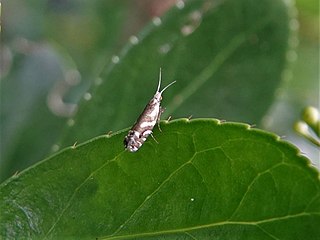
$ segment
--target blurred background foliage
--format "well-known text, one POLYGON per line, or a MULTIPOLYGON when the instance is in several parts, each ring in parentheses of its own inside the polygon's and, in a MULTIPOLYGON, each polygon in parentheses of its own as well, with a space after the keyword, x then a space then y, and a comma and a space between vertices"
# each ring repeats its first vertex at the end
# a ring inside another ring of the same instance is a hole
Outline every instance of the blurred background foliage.
POLYGON ((320 90, 319 86, 320 82, 319 63, 319 1, 309 0, 296 0, 297 16, 297 21, 292 23, 298 31, 296 46, 296 52, 289 53, 287 57, 292 61, 289 71, 285 72, 282 85, 276 93, 276 99, 269 111, 264 120, 264 128, 268 130, 273 131, 299 147, 302 152, 312 160, 314 165, 319 169, 320 167, 320 160, 319 149, 303 139, 297 136, 292 127, 295 121, 300 118, 303 110, 306 106, 313 106, 319 109, 320 105, 320 90))
MULTIPOLYGON (((117 54, 126 50, 128 40, 134 43, 136 39, 132 36, 137 34, 151 20, 156 26, 159 19, 155 16, 161 16, 173 5, 181 7, 185 2, 173 0, 158 1, 154 0, 105 0, 82 1, 64 0, 31 1, 18 0, 2 1, 1 18, 1 139, 0 181, 42 159, 60 148, 56 144, 67 125, 73 125, 73 117, 78 108, 78 104, 81 99, 91 99, 91 95, 86 93, 92 84, 103 80, 104 76, 108 76, 108 63, 119 61, 117 54)), ((295 134, 292 128, 293 123, 297 120, 303 107, 310 105, 319 108, 319 2, 315 0, 296 0, 295 18, 289 22, 291 30, 298 35, 290 39, 289 45, 292 49, 287 52, 288 69, 283 72, 281 85, 275 92, 275 99, 262 118, 250 118, 242 115, 238 118, 219 112, 219 108, 214 108, 217 112, 213 117, 221 118, 230 121, 243 121, 274 132, 297 145, 319 168, 319 150, 295 134)), ((176 68, 167 66, 166 83, 179 76, 173 73, 176 68)), ((153 67, 151 76, 146 69, 146 77, 154 81, 150 86, 155 86, 155 81, 158 74, 153 67)), ((119 128, 127 127, 135 120, 130 117, 127 122, 118 125, 119 128)), ((89 112, 99 121, 105 121, 99 118, 100 112, 89 112)), ((162 51, 168 51, 171 45, 163 45, 162 51)), ((224 99, 220 99, 219 105, 225 108, 224 99)), ((142 74, 143 68, 138 72, 129 73, 142 74)), ((177 117, 189 117, 179 113, 177 117)), ((151 92, 148 86, 145 92, 151 92)))

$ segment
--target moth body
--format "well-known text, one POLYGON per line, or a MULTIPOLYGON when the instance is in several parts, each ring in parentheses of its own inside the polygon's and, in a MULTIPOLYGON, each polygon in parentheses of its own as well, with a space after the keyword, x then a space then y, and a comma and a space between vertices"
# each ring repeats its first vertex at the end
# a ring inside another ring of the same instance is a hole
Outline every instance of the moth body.
POLYGON ((146 106, 136 122, 128 133, 124 140, 124 145, 127 150, 131 152, 136 152, 143 144, 146 140, 149 135, 152 134, 152 131, 155 125, 160 121, 160 117, 164 110, 161 106, 162 94, 168 87, 175 83, 175 81, 166 86, 163 90, 159 91, 161 83, 161 68, 160 70, 158 86, 156 93, 146 106))

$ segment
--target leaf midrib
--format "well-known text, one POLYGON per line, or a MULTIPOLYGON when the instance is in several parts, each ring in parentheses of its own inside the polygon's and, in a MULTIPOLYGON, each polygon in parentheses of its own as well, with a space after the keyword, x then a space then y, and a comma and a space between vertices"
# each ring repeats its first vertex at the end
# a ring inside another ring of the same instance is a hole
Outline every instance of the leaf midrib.
POLYGON ((194 78, 184 89, 182 89, 180 93, 176 94, 175 98, 166 106, 166 112, 162 115, 166 116, 171 114, 187 99, 193 94, 207 81, 217 72, 219 68, 236 50, 241 44, 245 42, 246 38, 245 37, 245 33, 240 33, 230 40, 229 44, 217 54, 217 56, 201 71, 199 75, 194 78), (179 98, 179 101, 175 100, 179 98))
POLYGON ((149 232, 133 234, 121 235, 115 236, 111 236, 99 237, 102 239, 107 240, 124 239, 153 236, 161 235, 165 235, 179 233, 185 233, 189 231, 199 230, 207 228, 222 226, 229 225, 250 225, 259 227, 261 230, 261 226, 259 226, 259 224, 270 223, 270 222, 279 221, 300 217, 309 216, 315 215, 320 216, 320 213, 314 212, 306 213, 308 212, 302 212, 296 214, 288 215, 256 221, 224 221, 215 223, 199 225, 191 227, 185 228, 166 230, 159 231, 153 232, 149 232))
POLYGON ((233 53, 247 40, 246 36, 254 33, 266 26, 270 19, 270 15, 259 21, 252 27, 247 31, 240 32, 232 38, 229 42, 216 56, 200 73, 199 75, 195 76, 191 83, 184 88, 179 94, 177 94, 175 98, 171 100, 171 101, 166 107, 166 111, 162 114, 165 118, 169 116, 187 99, 193 94, 219 70, 220 66, 222 66, 233 53), (179 99, 179 101, 176 100, 179 99))

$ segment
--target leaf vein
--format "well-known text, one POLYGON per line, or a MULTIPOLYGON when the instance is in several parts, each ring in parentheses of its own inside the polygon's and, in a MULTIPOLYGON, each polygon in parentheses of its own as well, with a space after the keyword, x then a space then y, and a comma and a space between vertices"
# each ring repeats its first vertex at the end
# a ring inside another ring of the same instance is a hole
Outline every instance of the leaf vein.
POLYGON ((113 158, 107 161, 102 165, 91 173, 88 176, 83 182, 79 184, 79 185, 74 191, 64 208, 61 212, 57 219, 52 225, 51 227, 45 235, 44 238, 48 238, 47 237, 53 230, 57 224, 61 219, 63 215, 70 206, 72 201, 76 195, 76 194, 87 181, 96 173, 112 162, 116 161, 118 158, 124 151, 122 151, 113 158))
POLYGON ((258 173, 252 180, 250 184, 249 184, 240 201, 239 202, 239 203, 234 211, 231 215, 229 219, 233 219, 235 215, 236 215, 243 203, 246 198, 247 195, 250 191, 255 182, 262 176, 267 173, 270 173, 271 170, 283 164, 284 163, 280 162, 263 171, 258 173))
POLYGON ((159 235, 173 234, 178 233, 182 233, 199 230, 207 228, 211 228, 216 227, 228 225, 248 225, 257 226, 261 227, 260 224, 286 220, 290 219, 295 218, 306 216, 316 215, 320 216, 319 212, 314 213, 310 213, 303 212, 296 214, 292 215, 288 215, 280 217, 271 218, 257 221, 231 221, 227 220, 227 221, 198 225, 184 228, 166 230, 162 230, 153 232, 147 232, 124 235, 120 235, 116 236, 111 235, 103 237, 103 239, 107 239, 111 240, 118 239, 127 239, 131 238, 148 237, 159 235))
POLYGON ((258 228, 266 234, 273 239, 277 240, 281 240, 275 236, 263 228, 259 225, 256 225, 258 228))
POLYGON ((163 181, 153 192, 146 196, 142 203, 137 207, 124 223, 120 224, 119 227, 109 236, 114 236, 122 230, 123 228, 143 206, 158 192, 159 192, 164 185, 171 180, 174 175, 175 175, 180 171, 186 166, 189 164, 193 164, 192 162, 195 156, 199 153, 219 148, 221 147, 215 147, 217 148, 212 148, 200 151, 201 152, 195 152, 193 156, 188 161, 184 163, 170 174, 167 178, 163 180, 163 181))

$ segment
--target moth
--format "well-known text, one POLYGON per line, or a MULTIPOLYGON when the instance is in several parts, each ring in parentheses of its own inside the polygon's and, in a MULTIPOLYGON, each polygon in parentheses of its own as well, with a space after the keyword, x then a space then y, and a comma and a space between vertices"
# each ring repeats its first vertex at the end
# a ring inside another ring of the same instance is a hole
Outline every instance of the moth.
POLYGON ((124 145, 125 149, 131 152, 136 152, 143 144, 146 140, 149 135, 151 134, 154 127, 158 122, 159 124, 161 114, 164 112, 164 108, 160 106, 162 98, 162 93, 169 87, 177 81, 174 81, 169 84, 160 91, 161 81, 161 69, 160 69, 158 85, 156 92, 153 97, 146 106, 134 125, 128 133, 124 140, 124 145))

